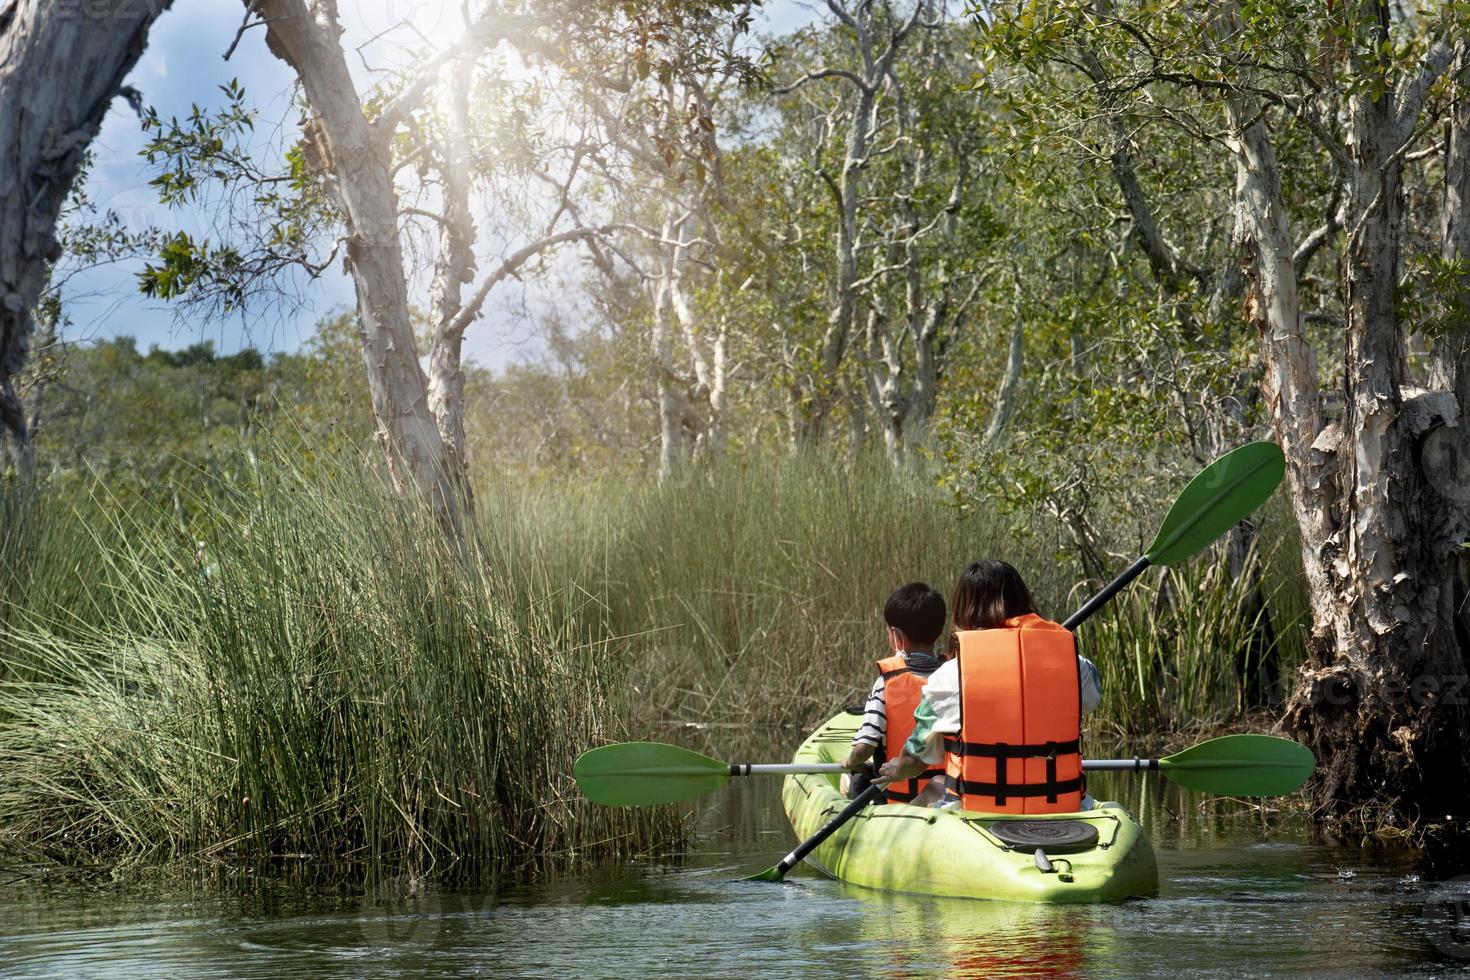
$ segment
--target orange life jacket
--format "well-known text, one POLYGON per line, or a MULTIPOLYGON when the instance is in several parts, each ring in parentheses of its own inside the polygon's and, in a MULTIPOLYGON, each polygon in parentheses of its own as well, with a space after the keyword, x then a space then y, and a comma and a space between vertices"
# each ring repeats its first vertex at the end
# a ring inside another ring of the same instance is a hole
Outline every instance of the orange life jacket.
POLYGON ((958 632, 961 726, 958 736, 946 736, 946 784, 966 811, 1019 814, 1074 812, 1080 808, 1083 788, 1080 747, 1080 678, 1074 639, 1069 631, 1032 613, 1006 621, 1005 628, 958 632))
MULTIPOLYGON (((900 754, 904 744, 912 734, 915 722, 914 714, 920 700, 928 675, 916 675, 899 654, 877 661, 877 667, 884 680, 884 694, 886 725, 881 762, 900 754)), ((931 777, 945 775, 943 768, 928 769, 917 777, 892 783, 885 789, 884 800, 888 803, 906 803, 912 801, 931 777)))

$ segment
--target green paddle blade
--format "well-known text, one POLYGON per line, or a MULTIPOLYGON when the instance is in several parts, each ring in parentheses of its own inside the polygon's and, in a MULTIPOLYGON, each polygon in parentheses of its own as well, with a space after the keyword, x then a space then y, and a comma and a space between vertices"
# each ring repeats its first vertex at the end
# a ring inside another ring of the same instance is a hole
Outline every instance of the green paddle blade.
POLYGON ((779 882, 784 880, 784 875, 778 866, 774 866, 757 874, 745 877, 741 881, 764 882, 779 882))
POLYGON ((1160 760, 1160 769, 1171 781, 1190 789, 1224 796, 1270 796, 1287 794, 1301 787, 1314 771, 1315 758, 1309 749, 1293 740, 1258 734, 1240 734, 1211 739, 1160 760))
POLYGON ((1199 473, 1175 500, 1145 557, 1154 565, 1171 565, 1191 556, 1214 541, 1266 501, 1282 480, 1285 469, 1284 454, 1275 443, 1260 441, 1247 444, 1222 456, 1199 473))
POLYGON ((573 775, 584 795, 589 799, 600 804, 622 806, 645 806, 688 799, 719 789, 731 777, 729 764, 680 747, 656 742, 631 742, 608 745, 587 751, 575 763, 573 775))

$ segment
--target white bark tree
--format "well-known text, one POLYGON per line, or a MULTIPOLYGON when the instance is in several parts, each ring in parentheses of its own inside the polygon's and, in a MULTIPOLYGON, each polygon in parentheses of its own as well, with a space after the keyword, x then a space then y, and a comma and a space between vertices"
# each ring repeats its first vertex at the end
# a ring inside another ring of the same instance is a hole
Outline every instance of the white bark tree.
POLYGON ((876 151, 884 149, 875 143, 883 127, 881 112, 891 93, 893 67, 924 18, 934 16, 928 0, 918 0, 904 12, 887 0, 827 0, 827 8, 836 21, 835 31, 851 49, 851 64, 833 62, 816 66, 777 90, 788 94, 828 80, 842 88, 840 104, 826 115, 841 146, 840 159, 830 166, 821 155, 814 165, 815 175, 829 191, 835 218, 825 326, 806 367, 793 381, 793 448, 814 446, 823 435, 828 414, 840 391, 839 379, 853 339, 859 311, 857 289, 862 250, 861 214, 870 181, 868 170, 876 151))
MULTIPOLYGON (((1425 215, 1405 212, 1404 168, 1431 155, 1424 136, 1448 122, 1441 256, 1461 255, 1457 229, 1465 219, 1459 154, 1466 120, 1458 86, 1446 114, 1446 77, 1469 43, 1464 10, 1450 4, 1402 16, 1387 1, 1357 0, 1316 11, 1307 22, 1257 7, 1247 17, 1227 4, 1194 21, 1154 22, 1130 4, 1089 2, 1066 8, 1087 44, 1069 58, 1048 47, 1039 57, 1066 63, 1089 79, 1102 102, 1133 92, 1159 118, 1202 140, 1225 139, 1233 172, 1235 239, 1245 266, 1245 316, 1259 334, 1262 404, 1285 454, 1312 615, 1309 660, 1288 706, 1286 724, 1319 755, 1318 799, 1325 812, 1348 817, 1370 803, 1399 821, 1462 810, 1470 796, 1462 783, 1435 775, 1461 767, 1470 738, 1470 715, 1462 689, 1470 659, 1466 636, 1457 633, 1457 572, 1470 528, 1464 464, 1466 413, 1463 349, 1445 339, 1432 372, 1417 371, 1407 355, 1409 335, 1427 327, 1404 316, 1404 256, 1412 220, 1421 239, 1429 236, 1425 215), (1336 282, 1306 275, 1313 255, 1334 245, 1345 229, 1336 282), (1284 172, 1278 154, 1302 154, 1306 146, 1328 173, 1284 172), (1323 224, 1300 236, 1293 230, 1293 208, 1324 216, 1323 224), (1343 314, 1301 308, 1308 289, 1343 314), (1343 392, 1343 416, 1334 421, 1326 403, 1335 386, 1343 392), (1309 324, 1338 323, 1342 333, 1330 339, 1309 324)), ((1233 289, 1219 272, 1188 261, 1169 243, 1132 165, 1135 130, 1110 113, 1112 166, 1134 230, 1159 285, 1186 324, 1201 310, 1229 308, 1219 297, 1233 289), (1187 294, 1213 283, 1207 302, 1187 294)), ((1000 12, 1001 37, 1030 37, 1036 23, 1010 18, 1020 6, 1000 12)))
MULTIPOLYGON (((601 178, 611 190, 610 209, 617 219, 606 227, 620 232, 621 245, 612 251, 645 287, 650 305, 633 313, 639 331, 647 329, 647 373, 659 419, 658 478, 663 481, 698 455, 717 459, 724 451, 728 402, 729 317, 709 314, 698 296, 702 283, 717 274, 721 156, 714 107, 727 85, 723 72, 740 61, 734 47, 739 34, 712 17, 692 17, 645 55, 642 77, 609 95, 585 94, 601 123, 603 150, 595 155, 601 178)), ((611 289, 622 272, 607 261, 601 264, 611 289)))
MULTIPOLYGON (((925 433, 936 409, 939 385, 951 345, 967 321, 993 263, 983 261, 991 232, 972 214, 961 216, 982 185, 975 162, 981 155, 984 128, 977 98, 961 90, 970 84, 976 66, 958 59, 956 44, 969 48, 969 39, 951 33, 951 26, 942 19, 916 28, 920 35, 891 66, 887 92, 893 104, 891 136, 868 176, 870 205, 864 236, 871 244, 859 258, 862 275, 851 287, 867 310, 863 335, 866 351, 860 367, 872 414, 876 418, 888 459, 895 467, 906 461, 910 445, 925 433)), ((1003 389, 1006 406, 1015 388, 1014 381, 1003 389)))
MULTIPOLYGON (((1343 289, 1346 297, 1343 420, 1330 423, 1324 415, 1316 354, 1305 335, 1297 297, 1297 256, 1309 241, 1294 238, 1282 194, 1282 179, 1259 95, 1237 90, 1228 99, 1237 170, 1239 237, 1247 252, 1248 316, 1260 331, 1266 401, 1286 458, 1313 618, 1311 659, 1288 708, 1287 724, 1318 753, 1320 799, 1326 809, 1343 816, 1370 800, 1402 816, 1453 811, 1466 801, 1463 784, 1433 775, 1461 765, 1470 735, 1470 709, 1452 691, 1463 687, 1468 654, 1455 630, 1458 552, 1470 534, 1470 512, 1460 480, 1466 413, 1461 365, 1440 373, 1441 389, 1416 386, 1405 356, 1408 327, 1400 318, 1397 293, 1403 268, 1403 167, 1422 127, 1427 94, 1465 48, 1463 25, 1432 42, 1417 64, 1400 69, 1390 61, 1389 7, 1370 0, 1345 8, 1351 75, 1362 82, 1348 95, 1346 142, 1319 125, 1316 132, 1345 176, 1343 289), (1457 463, 1447 473, 1426 456, 1443 445, 1457 463)), ((1446 192, 1445 229, 1464 221, 1464 201, 1446 192)), ((1451 148, 1465 137, 1454 134, 1459 115, 1451 119, 1451 148)))
MULTIPOLYGON (((261 0, 256 8, 266 25, 268 47, 298 74, 313 115, 307 130, 313 165, 326 180, 346 226, 348 265, 356 288, 358 319, 365 367, 379 437, 396 485, 423 493, 446 524, 458 531, 462 525, 459 473, 429 405, 426 379, 418 361, 409 306, 409 291, 400 236, 398 198, 394 182, 390 142, 399 123, 434 78, 430 72, 370 122, 346 62, 336 4, 330 0, 261 0)), ((495 23, 484 23, 462 42, 451 61, 502 36, 495 23)))
POLYGON ((494 289, 533 258, 562 243, 595 238, 607 229, 557 225, 577 210, 566 200, 582 158, 574 154, 558 205, 547 227, 503 257, 468 298, 464 292, 476 273, 476 229, 471 207, 474 175, 469 129, 472 82, 478 57, 503 42, 557 65, 569 55, 546 37, 550 24, 544 19, 491 12, 466 22, 461 39, 426 60, 371 120, 347 64, 336 0, 262 0, 255 8, 267 28, 267 43, 299 76, 312 114, 306 128, 312 164, 324 180, 346 226, 346 258, 357 292, 363 357, 379 435, 396 485, 423 494, 447 526, 458 534, 470 495, 465 473, 463 338, 494 289), (393 158, 393 141, 448 70, 443 137, 418 151, 435 159, 441 186, 440 212, 428 214, 438 228, 438 251, 431 294, 432 329, 427 374, 421 366, 412 327, 409 281, 399 224, 402 213, 395 177, 402 162, 393 158))

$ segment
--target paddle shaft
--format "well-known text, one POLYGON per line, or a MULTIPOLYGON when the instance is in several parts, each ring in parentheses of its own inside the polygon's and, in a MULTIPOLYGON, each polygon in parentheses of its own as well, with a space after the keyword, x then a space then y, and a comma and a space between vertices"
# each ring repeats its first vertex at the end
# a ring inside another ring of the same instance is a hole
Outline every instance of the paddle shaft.
POLYGON ((871 803, 875 803, 884 792, 885 787, 874 784, 854 799, 818 831, 782 859, 772 870, 781 878, 851 818, 871 803))
POLYGON ((1161 760, 1156 758, 1135 758, 1131 759, 1087 760, 1083 762, 1082 768, 1087 771, 1156 771, 1161 768, 1160 764, 1161 760))
POLYGON ((1152 564, 1147 557, 1140 557, 1099 592, 1091 598, 1076 612, 1061 624, 1066 629, 1072 632, 1152 564))
POLYGON ((817 774, 841 774, 853 771, 841 763, 790 763, 788 764, 730 764, 730 776, 817 774))
MULTIPOLYGON (((730 771, 732 776, 822 774, 842 774, 852 771, 840 763, 794 763, 790 764, 731 764, 730 771)), ((1151 771, 1160 769, 1160 758, 1134 758, 1127 759, 1083 760, 1082 769, 1092 771, 1151 771)))
MULTIPOLYGON (((852 771, 840 763, 794 763, 790 764, 731 764, 730 769, 732 776, 821 774, 842 774, 852 771)), ((1081 767, 1087 771, 1158 771, 1161 767, 1161 758, 1134 758, 1128 759, 1108 759, 1084 760, 1081 767)))

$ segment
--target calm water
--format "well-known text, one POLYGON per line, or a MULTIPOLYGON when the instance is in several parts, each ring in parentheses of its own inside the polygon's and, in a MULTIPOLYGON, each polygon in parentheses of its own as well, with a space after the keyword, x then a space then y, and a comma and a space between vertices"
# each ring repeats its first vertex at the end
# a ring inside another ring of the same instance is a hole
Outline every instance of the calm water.
POLYGON ((1255 813, 1201 806, 1150 778, 1127 776, 1110 787, 1143 814, 1158 853, 1163 887, 1157 898, 1110 906, 1055 908, 905 897, 869 892, 802 873, 784 885, 742 883, 736 879, 774 863, 792 842, 772 782, 737 786, 700 809, 693 852, 661 863, 638 862, 494 896, 445 890, 394 877, 349 889, 309 883, 310 869, 289 879, 239 870, 230 886, 196 884, 139 873, 78 880, 27 868, 0 868, 0 976, 229 976, 273 978, 366 975, 704 977, 892 974, 898 976, 1164 976, 1363 975, 1470 976, 1470 887, 1419 879, 1413 854, 1338 848, 1310 841, 1304 828, 1255 813))

